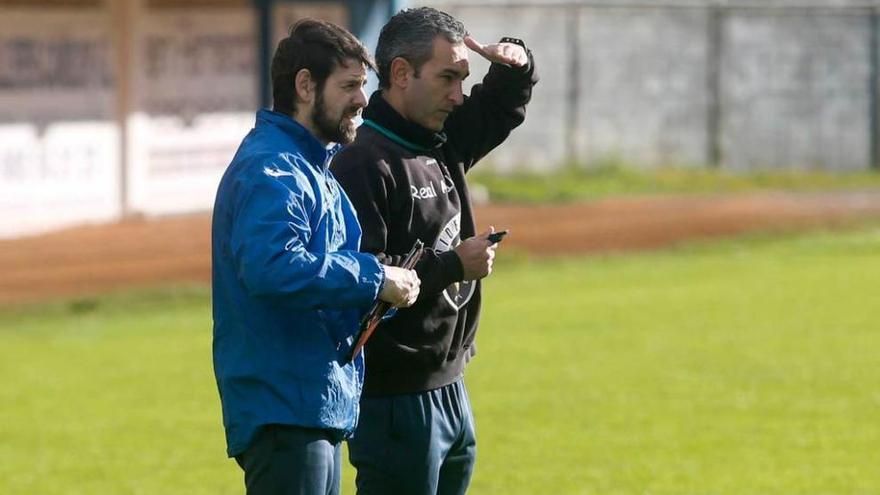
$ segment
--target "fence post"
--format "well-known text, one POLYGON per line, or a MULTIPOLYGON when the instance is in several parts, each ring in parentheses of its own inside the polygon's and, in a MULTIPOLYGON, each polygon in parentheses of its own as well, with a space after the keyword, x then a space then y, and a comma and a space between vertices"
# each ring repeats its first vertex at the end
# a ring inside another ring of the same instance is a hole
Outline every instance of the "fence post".
POLYGON ((707 38, 707 77, 706 81, 707 99, 707 155, 709 166, 714 169, 722 166, 721 126, 722 99, 721 90, 721 81, 723 46, 723 32, 724 12, 723 7, 713 1, 708 7, 707 38))
POLYGON ((878 68, 880 53, 880 18, 880 14, 877 7, 873 7, 870 12, 870 27, 869 38, 870 68, 869 93, 870 115, 870 161, 869 168, 876 170, 880 170, 880 68, 878 68))
POLYGON ((576 5, 572 5, 567 10, 566 35, 568 46, 568 71, 567 106, 565 118, 566 132, 565 136, 566 158, 570 163, 575 163, 578 156, 579 120, 581 81, 580 61, 581 55, 579 35, 580 19, 580 10, 576 5))
POLYGON ((253 0, 253 4, 256 9, 257 15, 257 22, 259 81, 259 95, 261 107, 271 107, 272 103, 271 92, 271 83, 269 74, 273 47, 272 45, 273 39, 271 16, 274 0, 253 0))
POLYGON ((113 42, 116 48, 115 53, 114 67, 116 88, 115 95, 115 117, 119 132, 119 148, 118 152, 119 168, 119 210, 121 218, 125 218, 131 215, 128 193, 130 180, 129 173, 129 115, 132 110, 132 84, 131 61, 134 49, 133 29, 135 16, 135 9, 142 9, 142 3, 125 0, 114 0, 107 3, 113 25, 113 42))

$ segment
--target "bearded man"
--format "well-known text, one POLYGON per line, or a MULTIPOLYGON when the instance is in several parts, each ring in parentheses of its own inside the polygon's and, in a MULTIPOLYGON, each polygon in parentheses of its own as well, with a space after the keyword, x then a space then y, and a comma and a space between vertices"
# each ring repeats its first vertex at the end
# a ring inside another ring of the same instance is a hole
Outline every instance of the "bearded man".
POLYGON ((350 363, 347 358, 361 316, 378 298, 396 307, 410 306, 419 294, 419 280, 414 271, 382 265, 375 255, 359 252, 361 231, 351 203, 327 167, 340 144, 351 142, 355 134, 355 119, 367 103, 363 90, 367 68, 375 66, 361 43, 346 30, 328 22, 309 19, 295 24, 276 50, 271 69, 274 108, 259 110, 254 129, 245 137, 218 187, 212 226, 213 350, 215 373, 221 400, 228 453, 242 466, 248 495, 277 494, 338 494, 340 483, 340 443, 356 427, 364 370, 362 355, 350 363))

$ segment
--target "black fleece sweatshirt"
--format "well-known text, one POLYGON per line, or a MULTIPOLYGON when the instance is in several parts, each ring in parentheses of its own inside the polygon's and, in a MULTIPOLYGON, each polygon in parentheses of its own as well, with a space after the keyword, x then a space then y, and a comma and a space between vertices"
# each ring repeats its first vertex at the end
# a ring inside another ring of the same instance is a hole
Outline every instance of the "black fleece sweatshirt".
POLYGON ((474 86, 470 96, 450 114, 441 133, 436 133, 407 120, 394 110, 378 92, 374 93, 363 113, 364 123, 359 129, 355 141, 336 155, 330 168, 354 205, 363 231, 361 250, 376 254, 384 265, 397 265, 417 239, 422 239, 428 249, 416 268, 421 281, 420 296, 412 307, 399 310, 393 318, 382 323, 366 345, 366 373, 363 393, 365 397, 416 393, 441 387, 460 379, 466 364, 475 353, 474 340, 479 318, 481 296, 479 280, 463 282, 463 266, 453 248, 462 240, 475 235, 475 224, 465 177, 466 172, 491 150, 505 140, 511 130, 523 122, 533 86, 538 81, 530 52, 529 64, 521 69, 493 63, 482 83, 474 86))

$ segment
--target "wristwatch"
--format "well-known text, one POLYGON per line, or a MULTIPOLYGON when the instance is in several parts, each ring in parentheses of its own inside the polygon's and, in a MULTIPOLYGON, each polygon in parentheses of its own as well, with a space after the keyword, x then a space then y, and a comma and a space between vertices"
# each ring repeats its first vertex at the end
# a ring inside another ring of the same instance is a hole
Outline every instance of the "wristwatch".
POLYGON ((508 43, 515 44, 522 47, 525 50, 527 58, 527 63, 520 68, 527 73, 530 69, 532 61, 532 55, 530 50, 521 39, 517 38, 509 37, 504 36, 506 37, 502 37, 499 43, 508 43))
POLYGON ((517 38, 509 37, 502 37, 499 43, 510 43, 518 45, 524 48, 527 48, 522 40, 517 38))

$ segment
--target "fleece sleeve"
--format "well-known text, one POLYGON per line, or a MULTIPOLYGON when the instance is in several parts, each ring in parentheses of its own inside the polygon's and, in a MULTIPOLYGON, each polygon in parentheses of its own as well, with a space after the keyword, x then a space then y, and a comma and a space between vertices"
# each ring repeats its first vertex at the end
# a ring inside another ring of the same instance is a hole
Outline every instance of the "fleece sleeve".
MULTIPOLYGON (((522 67, 513 67, 493 62, 482 82, 474 86, 462 105, 451 114, 444 128, 448 138, 449 145, 455 147, 462 157, 466 159, 465 165, 468 169, 506 139, 512 130, 521 124, 525 119, 526 107, 531 98, 533 86, 538 82, 538 78, 532 53, 527 49, 528 63, 522 67)), ((514 43, 525 47, 520 39, 504 38, 500 41, 514 43)))

